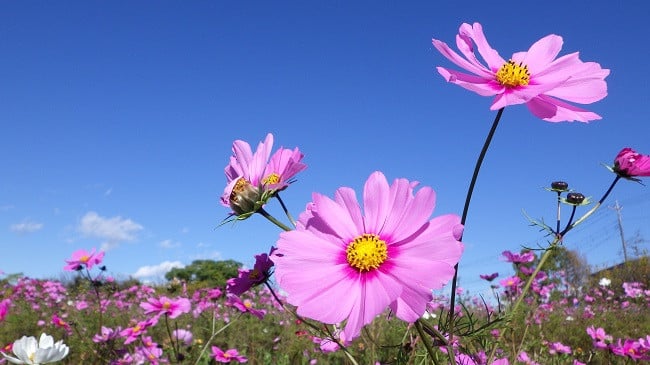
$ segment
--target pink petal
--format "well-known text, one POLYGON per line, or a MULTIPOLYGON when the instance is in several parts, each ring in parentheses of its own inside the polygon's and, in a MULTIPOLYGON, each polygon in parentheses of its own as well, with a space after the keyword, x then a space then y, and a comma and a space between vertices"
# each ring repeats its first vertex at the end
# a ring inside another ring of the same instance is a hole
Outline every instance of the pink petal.
POLYGON ((357 235, 363 233, 358 231, 349 211, 326 196, 314 193, 313 196, 313 201, 316 207, 312 214, 318 217, 321 221, 329 226, 331 231, 332 232, 345 241, 353 240, 357 235))
POLYGON ((504 88, 495 81, 494 74, 489 78, 479 77, 448 69, 442 67, 438 67, 437 70, 448 82, 453 83, 482 96, 491 96, 503 92, 504 88))
POLYGON ((335 201, 349 212, 353 222, 356 226, 357 232, 364 232, 364 223, 360 207, 354 190, 350 188, 344 187, 340 187, 335 193, 335 201))
POLYGON ((513 55, 513 59, 516 63, 521 62, 528 67, 529 73, 534 74, 546 68, 558 55, 562 47, 563 41, 561 36, 551 34, 539 40, 532 45, 527 52, 513 55))
POLYGON ((463 58, 455 52, 445 43, 439 40, 433 39, 432 42, 433 46, 444 56, 453 63, 460 67, 477 75, 484 78, 489 78, 493 73, 488 69, 484 66, 480 64, 475 64, 463 58))
POLYGON ((550 122, 572 121, 589 122, 589 121, 601 119, 601 117, 597 114, 560 101, 560 100, 547 96, 541 95, 531 100, 526 104, 533 115, 550 122))
POLYGON ((366 182, 363 190, 365 233, 378 233, 382 231, 386 218, 389 213, 391 207, 387 198, 389 195, 389 186, 385 176, 380 172, 377 171, 372 173, 366 182))
MULTIPOLYGON (((462 24, 459 30, 460 37, 467 37, 475 43, 481 56, 486 62, 490 70, 498 70, 506 61, 499 55, 497 51, 492 48, 487 41, 480 23, 475 22, 472 27, 467 24, 462 24)), ((466 53, 469 49, 463 52, 468 59, 472 56, 475 63, 480 65, 480 62, 475 58, 473 50, 471 53, 466 53)), ((461 43, 457 42, 457 46, 463 51, 461 43)))

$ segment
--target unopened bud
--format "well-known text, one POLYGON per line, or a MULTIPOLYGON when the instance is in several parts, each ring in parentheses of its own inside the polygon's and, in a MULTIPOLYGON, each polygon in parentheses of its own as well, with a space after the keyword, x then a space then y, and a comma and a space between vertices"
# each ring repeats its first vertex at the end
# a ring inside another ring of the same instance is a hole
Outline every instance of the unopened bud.
POLYGON ((259 207, 258 203, 261 199, 260 190, 252 185, 244 178, 240 178, 236 183, 231 192, 229 202, 233 212, 239 215, 250 213, 254 213, 259 207))
POLYGON ((568 191, 568 183, 567 183, 563 181, 556 181, 551 183, 551 187, 553 191, 562 192, 568 191))
POLYGON ((572 192, 572 193, 567 194, 566 201, 570 204, 578 205, 582 204, 585 199, 585 197, 583 194, 579 193, 572 192))

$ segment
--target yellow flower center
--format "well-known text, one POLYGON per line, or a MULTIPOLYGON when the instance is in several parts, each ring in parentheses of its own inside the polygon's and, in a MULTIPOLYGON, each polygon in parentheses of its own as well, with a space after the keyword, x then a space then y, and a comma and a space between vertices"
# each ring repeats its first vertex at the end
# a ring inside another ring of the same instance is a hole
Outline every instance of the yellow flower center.
POLYGON ((378 268, 388 258, 387 253, 387 247, 386 242, 380 239, 378 235, 374 234, 364 234, 357 237, 349 243, 346 250, 347 260, 350 266, 361 272, 367 272, 378 268))
POLYGON ((530 81, 530 74, 526 65, 522 65, 522 63, 517 64, 516 65, 514 61, 510 60, 500 68, 496 74, 496 78, 498 82, 504 86, 512 88, 512 87, 523 86, 528 85, 530 81))
POLYGON ((84 256, 81 256, 79 260, 83 263, 87 263, 89 261, 90 257, 86 255, 82 255, 84 256))
POLYGON ((169 301, 165 301, 163 304, 162 308, 166 310, 169 310, 171 307, 171 303, 169 301))
POLYGON ((261 274, 258 269, 254 269, 249 272, 248 278, 252 280, 257 280, 261 278, 261 274))
POLYGON ((243 301, 244 306, 248 309, 251 309, 253 306, 252 302, 249 300, 247 299, 243 301))
POLYGON ((273 184, 277 184, 280 180, 280 175, 279 175, 276 173, 272 173, 262 180, 263 184, 268 185, 273 184))
POLYGON ((235 198, 237 194, 240 194, 244 192, 246 188, 250 184, 247 180, 243 178, 239 178, 232 190, 230 196, 231 200, 235 198))

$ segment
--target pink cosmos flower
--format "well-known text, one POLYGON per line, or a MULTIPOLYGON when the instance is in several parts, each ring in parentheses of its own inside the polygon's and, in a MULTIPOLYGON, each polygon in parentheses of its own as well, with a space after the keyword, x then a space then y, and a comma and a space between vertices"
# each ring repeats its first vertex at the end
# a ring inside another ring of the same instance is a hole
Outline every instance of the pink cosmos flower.
POLYGON ((432 289, 441 288, 454 274, 454 267, 463 252, 463 245, 459 240, 463 228, 457 215, 446 215, 429 220, 435 205, 435 192, 429 187, 423 187, 413 195, 417 183, 398 178, 390 186, 382 172, 373 172, 365 184, 363 196, 364 210, 363 214, 353 189, 344 187, 338 189, 333 200, 320 194, 313 194, 313 201, 301 215, 296 230, 281 233, 272 259, 275 263, 275 273, 278 284, 288 294, 287 301, 297 307, 298 314, 327 323, 336 324, 347 319, 346 326, 340 336, 349 342, 359 334, 361 329, 389 306, 398 318, 411 323, 422 316, 432 298, 432 289))
POLYGON ((245 299, 243 300, 237 296, 232 294, 228 294, 227 299, 225 303, 228 306, 234 307, 243 313, 247 312, 257 317, 261 320, 267 312, 264 310, 259 310, 254 308, 253 302, 249 299, 245 299))
POLYGON ((93 248, 90 253, 83 249, 78 250, 74 252, 69 260, 64 260, 68 263, 64 268, 64 270, 69 271, 76 271, 85 268, 89 270, 95 265, 97 265, 101 263, 103 259, 105 252, 101 251, 95 254, 95 249, 93 248))
POLYGON ((511 251, 507 250, 502 252, 502 254, 505 258, 507 262, 516 263, 514 264, 533 262, 535 257, 533 252, 529 251, 527 251, 521 254, 513 253, 511 251))
POLYGON ((164 296, 159 297, 161 298, 149 298, 147 301, 140 304, 141 308, 145 309, 145 314, 155 313, 155 315, 167 315, 172 319, 177 317, 184 313, 188 313, 191 309, 191 303, 189 299, 180 297, 175 299, 171 299, 164 296))
POLYGON ((280 148, 271 157, 271 152, 273 144, 273 135, 269 133, 263 142, 259 143, 257 150, 253 153, 249 143, 237 139, 232 146, 233 154, 230 158, 230 162, 225 169, 227 185, 221 198, 222 205, 233 208, 234 213, 238 215, 252 212, 259 208, 254 204, 282 190, 292 183, 295 175, 306 168, 305 164, 301 162, 303 155, 297 147, 293 150, 280 148))
POLYGON ((611 350, 615 354, 624 357, 628 357, 634 360, 638 360, 644 358, 643 351, 638 341, 630 340, 632 339, 626 339, 623 343, 619 338, 617 345, 612 345, 611 350))
POLYGON ((593 342, 593 346, 600 349, 606 349, 611 342, 612 344, 613 338, 610 334, 609 336, 602 327, 596 328, 593 326, 591 326, 586 329, 587 334, 592 338, 593 342))
POLYGON ((2 299, 4 300, 0 301, 0 322, 1 322, 5 319, 11 305, 11 300, 9 299, 2 299))
POLYGON ((615 159, 613 169, 619 176, 627 178, 638 176, 650 176, 650 156, 640 154, 628 147, 621 150, 615 159))
POLYGON ((224 351, 220 349, 220 348, 216 346, 211 347, 212 352, 212 356, 217 362, 224 363, 229 363, 232 361, 236 361, 240 363, 244 363, 247 362, 247 358, 243 356, 239 355, 238 351, 235 349, 231 349, 224 351))
POLYGON ((561 343, 562 342, 554 342, 549 345, 549 353, 552 354, 571 354, 572 351, 570 347, 561 343))
POLYGON ((562 37, 555 35, 549 35, 534 43, 527 52, 517 52, 507 61, 500 56, 497 51, 490 47, 479 23, 471 25, 464 23, 460 27, 456 40, 457 46, 464 57, 455 52, 445 43, 436 39, 432 40, 434 47, 453 63, 472 73, 468 74, 440 67, 436 69, 446 80, 483 96, 495 96, 490 110, 497 110, 509 105, 525 104, 534 115, 549 122, 576 121, 586 122, 602 118, 597 114, 577 107, 561 100, 582 104, 588 104, 603 99, 607 94, 607 85, 604 79, 609 73, 609 69, 602 69, 598 63, 581 61, 577 52, 557 58, 563 43, 562 37), (481 64, 475 50, 488 65, 481 64))
POLYGON ((489 282, 493 281, 494 279, 498 277, 498 273, 496 272, 495 272, 491 274, 480 274, 480 278, 489 282))
POLYGON ((232 278, 227 281, 227 292, 237 295, 241 295, 252 287, 262 283, 267 280, 270 275, 269 271, 273 266, 273 262, 266 253, 254 256, 256 259, 253 270, 239 270, 238 278, 232 278))

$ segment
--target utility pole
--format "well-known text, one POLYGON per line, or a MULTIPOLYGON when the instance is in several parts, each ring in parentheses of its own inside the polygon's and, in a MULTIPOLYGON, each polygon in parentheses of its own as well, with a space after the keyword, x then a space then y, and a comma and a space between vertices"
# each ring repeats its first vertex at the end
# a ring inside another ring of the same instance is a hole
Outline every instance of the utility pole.
POLYGON ((624 262, 627 263, 628 259, 626 248, 626 242, 624 238, 624 234, 622 224, 622 217, 621 212, 622 208, 619 204, 617 199, 614 206, 609 208, 612 209, 616 210, 620 235, 622 243, 624 259, 624 262))

